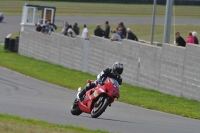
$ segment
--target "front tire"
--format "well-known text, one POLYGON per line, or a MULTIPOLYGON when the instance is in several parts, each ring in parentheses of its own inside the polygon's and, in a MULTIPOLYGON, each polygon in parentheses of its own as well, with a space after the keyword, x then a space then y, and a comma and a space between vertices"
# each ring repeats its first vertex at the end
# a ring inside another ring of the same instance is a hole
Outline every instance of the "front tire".
POLYGON ((92 118, 96 118, 100 116, 106 109, 109 104, 109 102, 108 98, 103 98, 102 101, 102 103, 101 103, 99 108, 98 108, 96 111, 94 106, 91 112, 91 116, 92 118))
POLYGON ((78 103, 75 99, 75 101, 70 111, 71 111, 72 115, 77 115, 77 116, 81 114, 82 112, 79 107, 78 104, 78 103))

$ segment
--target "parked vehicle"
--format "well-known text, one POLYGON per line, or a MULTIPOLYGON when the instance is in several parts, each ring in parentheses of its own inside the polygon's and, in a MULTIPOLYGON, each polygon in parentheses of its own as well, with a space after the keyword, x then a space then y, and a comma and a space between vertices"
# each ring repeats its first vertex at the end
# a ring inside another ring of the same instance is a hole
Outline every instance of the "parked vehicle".
MULTIPOLYGON (((119 98, 120 87, 118 83, 115 79, 109 78, 107 78, 103 84, 98 84, 97 87, 94 88, 86 92, 86 93, 83 98, 79 100, 76 98, 71 109, 71 113, 74 115, 79 115, 83 112, 86 113, 91 114, 91 117, 96 118, 98 117, 106 110, 107 106, 111 106, 111 103, 113 103, 115 98, 119 98)), ((93 82, 90 80, 88 80, 88 83, 93 82)), ((78 92, 82 89, 80 88, 79 87, 78 92)))
POLYGON ((4 18, 3 14, 4 13, 0 12, 0 22, 2 22, 4 18))

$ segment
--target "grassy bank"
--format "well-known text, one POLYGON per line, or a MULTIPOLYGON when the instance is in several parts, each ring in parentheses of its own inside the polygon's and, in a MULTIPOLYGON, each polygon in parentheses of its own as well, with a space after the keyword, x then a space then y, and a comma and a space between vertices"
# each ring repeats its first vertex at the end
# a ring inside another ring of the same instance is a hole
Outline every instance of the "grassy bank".
MULTIPOLYGON (((22 7, 24 3, 49 6, 54 6, 57 8, 56 13, 57 17, 58 15, 69 16, 67 15, 76 16, 140 16, 138 17, 145 16, 152 16, 153 7, 153 3, 150 5, 127 4, 117 4, 97 3, 86 3, 76 2, 78 3, 72 2, 51 2, 37 1, 33 1, 7 0, 0 0, 0 12, 4 12, 5 16, 10 15, 21 15, 22 13, 22 7)), ((175 6, 176 13, 176 17, 200 18, 199 14, 198 13, 200 12, 200 8, 197 6, 175 6)), ((163 17, 165 14, 165 6, 163 5, 157 5, 157 11, 156 15, 159 17, 163 17)))
MULTIPOLYGON (((132 29, 133 33, 135 33, 138 38, 143 40, 150 41, 151 33, 151 25, 149 24, 125 24, 126 27, 132 29)), ((188 31, 200 31, 200 25, 176 25, 176 32, 178 31, 180 32, 182 37, 186 40, 187 40, 188 35, 188 31)), ((164 25, 155 25, 154 37, 154 41, 157 42, 163 42, 164 25)), ((171 28, 170 39, 170 43, 174 44, 174 27, 172 24, 171 28)), ((96 25, 88 25, 89 34, 92 35, 94 34, 94 30, 96 27, 96 25)), ((111 24, 111 29, 116 29, 117 25, 113 24, 111 24)), ((15 33, 10 37, 14 37, 19 36, 19 32, 15 33)), ((80 34, 82 34, 83 27, 84 26, 80 25, 80 34)), ((57 31, 57 33, 61 33, 61 28, 58 28, 57 31)), ((105 27, 103 23, 102 25, 102 29, 105 29, 105 27)), ((111 37, 111 34, 110 35, 111 37)))
POLYGON ((95 133, 108 133, 107 131, 97 130, 92 130, 82 127, 77 127, 70 125, 62 125, 54 124, 42 121, 31 119, 24 119, 20 117, 0 114, 0 132, 3 133, 95 133))
MULTIPOLYGON (((2 66, 16 71, 35 78, 52 83, 65 87, 68 87, 69 89, 76 90, 80 86, 85 86, 87 79, 94 79, 97 77, 91 75, 87 73, 83 73, 79 71, 75 70, 67 69, 63 67, 45 62, 22 56, 21 55, 4 51, 2 46, 0 46, 0 66, 2 66)), ((200 119, 200 102, 196 101, 169 95, 163 94, 156 91, 151 90, 138 87, 129 85, 124 83, 121 87, 121 96, 119 101, 131 104, 150 109, 159 110, 165 112, 179 115, 196 119, 200 119)))

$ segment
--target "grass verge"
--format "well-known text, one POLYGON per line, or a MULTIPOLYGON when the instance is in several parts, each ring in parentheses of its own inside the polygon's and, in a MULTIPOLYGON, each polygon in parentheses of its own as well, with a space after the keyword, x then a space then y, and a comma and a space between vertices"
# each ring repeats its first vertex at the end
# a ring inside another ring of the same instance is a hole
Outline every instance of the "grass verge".
MULTIPOLYGON (((80 71, 68 69, 61 66, 52 64, 50 63, 37 60, 20 55, 15 53, 11 53, 3 50, 3 46, 0 46, 0 66, 8 68, 29 76, 48 82, 62 86, 70 89, 75 90, 80 86, 85 86, 87 79, 93 79, 97 78, 87 73, 84 73, 80 71)), ((157 110, 169 113, 180 115, 186 117, 194 118, 196 119, 200 119, 200 102, 192 100, 189 100, 185 98, 168 95, 160 93, 156 91, 138 87, 129 85, 124 83, 121 87, 120 97, 119 101, 131 104, 150 109, 157 110)))
MULTIPOLYGON (((151 35, 151 25, 149 24, 126 24, 124 25, 128 28, 131 28, 132 30, 136 35, 139 39, 143 40, 150 41, 151 35)), ((176 25, 175 28, 176 28, 176 32, 178 31, 180 32, 182 37, 186 40, 187 40, 188 35, 188 31, 195 31, 200 32, 200 25, 176 25)), ((163 42, 164 26, 165 25, 155 25, 154 37, 154 41, 157 42, 163 42)), ((174 25, 172 25, 171 28, 170 39, 170 43, 173 44, 174 42, 174 25)), ((92 35, 94 34, 94 30, 96 27, 96 25, 88 25, 89 34, 92 35)), ((12 34, 11 38, 16 38, 14 37, 19 36, 19 32, 12 34)), ((113 24, 111 24, 111 29, 116 29, 117 25, 113 24)), ((82 34, 83 27, 82 26, 78 26, 80 27, 80 34, 82 34)), ((57 31, 57 33, 61 33, 61 28, 58 28, 57 31)), ((105 27, 103 23, 102 25, 102 29, 106 28, 105 27)), ((111 34, 110 35, 111 37, 111 34)))
POLYGON ((84 133, 108 133, 107 131, 97 130, 92 130, 82 127, 77 127, 70 125, 60 125, 46 122, 32 119, 25 119, 17 116, 13 116, 9 115, 0 114, 0 132, 3 133, 81 133, 79 132, 84 133))
MULTIPOLYGON (((153 3, 149 5, 131 4, 120 4, 96 3, 92 3, 72 2, 64 2, 52 1, 48 2, 42 1, 36 1, 16 0, 0 0, 0 12, 4 12, 5 16, 10 15, 21 15, 22 13, 22 7, 24 3, 39 5, 51 6, 55 6, 57 8, 56 13, 57 16, 62 16, 60 15, 67 16, 136 16, 140 17, 143 16, 147 16, 151 17, 152 15, 153 7, 153 3)), ((199 18, 200 16, 199 17, 200 8, 197 6, 175 6, 176 17, 199 18)), ((165 16, 165 5, 157 5, 156 10, 156 16, 163 17, 165 16)))

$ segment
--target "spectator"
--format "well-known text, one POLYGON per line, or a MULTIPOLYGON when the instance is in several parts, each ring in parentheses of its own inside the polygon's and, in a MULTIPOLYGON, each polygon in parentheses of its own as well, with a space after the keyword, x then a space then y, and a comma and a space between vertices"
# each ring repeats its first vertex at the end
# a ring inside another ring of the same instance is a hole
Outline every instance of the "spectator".
POLYGON ((110 30, 109 22, 107 21, 105 22, 106 28, 104 34, 105 34, 105 38, 109 38, 110 30))
POLYGON ((57 28, 57 26, 56 26, 50 22, 50 21, 49 19, 45 25, 46 29, 45 27, 45 31, 47 34, 51 34, 51 32, 55 32, 55 31, 57 28))
POLYGON ((41 31, 42 33, 47 34, 46 30, 46 26, 44 25, 43 24, 41 31))
POLYGON ((137 36, 133 33, 132 32, 130 28, 126 28, 128 29, 126 31, 128 35, 127 39, 131 40, 138 41, 138 40, 137 36))
POLYGON ((187 41, 187 43, 191 43, 194 44, 194 37, 192 36, 192 32, 190 32, 192 31, 188 32, 188 36, 189 34, 187 41))
POLYGON ((125 38, 126 38, 126 28, 123 23, 122 21, 119 25, 121 29, 122 27, 122 32, 125 38))
POLYGON ((111 33, 113 33, 112 37, 109 39, 112 41, 120 41, 121 43, 122 40, 120 36, 116 31, 117 30, 111 30, 111 33))
POLYGON ((76 22, 73 26, 73 31, 77 34, 75 35, 79 35, 80 30, 77 23, 76 22))
POLYGON ((125 38, 122 32, 122 28, 118 28, 118 33, 123 40, 125 38))
POLYGON ((70 24, 68 27, 68 32, 67 30, 68 36, 76 38, 74 37, 76 37, 76 33, 72 30, 72 26, 70 24))
POLYGON ((199 44, 199 42, 197 37, 197 33, 198 32, 194 31, 193 30, 192 35, 194 38, 194 42, 195 44, 199 44))
POLYGON ((175 36, 176 34, 176 45, 179 46, 185 47, 186 43, 184 39, 181 37, 179 32, 176 32, 175 36))
POLYGON ((42 30, 42 25, 41 27, 40 23, 36 23, 35 25, 36 29, 36 31, 41 32, 42 30))
POLYGON ((82 34, 83 39, 84 38, 88 38, 88 30, 86 24, 84 24, 84 28, 82 34))
POLYGON ((94 35, 99 37, 103 37, 104 35, 104 31, 102 30, 100 25, 97 25, 96 29, 94 31, 94 35))
POLYGON ((0 14, 0 22, 2 22, 4 18, 2 11, 0 14))
POLYGON ((117 25, 116 31, 118 31, 119 27, 120 29, 121 27, 119 22, 117 25))
POLYGON ((65 22, 64 27, 62 28, 61 34, 66 35, 67 33, 66 31, 68 30, 68 26, 69 26, 68 22, 65 22), (67 29, 67 30, 66 30, 67 29))

